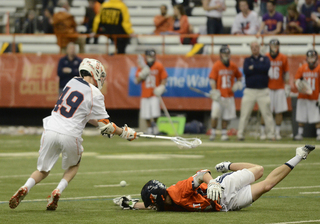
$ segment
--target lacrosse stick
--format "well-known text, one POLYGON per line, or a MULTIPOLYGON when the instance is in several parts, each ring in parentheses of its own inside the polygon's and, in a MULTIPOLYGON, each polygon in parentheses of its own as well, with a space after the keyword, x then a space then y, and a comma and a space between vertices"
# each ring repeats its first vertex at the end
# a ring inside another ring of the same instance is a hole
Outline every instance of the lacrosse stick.
POLYGON ((195 92, 203 95, 209 98, 211 98, 210 94, 199 89, 193 87, 189 87, 189 89, 195 92))
POLYGON ((175 128, 173 124, 173 122, 169 113, 161 96, 158 96, 158 97, 160 101, 160 103, 163 109, 165 114, 169 121, 173 130, 174 131, 176 136, 178 136, 177 130, 175 128))
POLYGON ((183 149, 187 149, 194 148, 202 144, 202 141, 198 138, 189 138, 175 137, 171 137, 155 135, 140 134, 139 137, 149 138, 162 139, 170 140, 174 142, 178 147, 178 148, 183 149))

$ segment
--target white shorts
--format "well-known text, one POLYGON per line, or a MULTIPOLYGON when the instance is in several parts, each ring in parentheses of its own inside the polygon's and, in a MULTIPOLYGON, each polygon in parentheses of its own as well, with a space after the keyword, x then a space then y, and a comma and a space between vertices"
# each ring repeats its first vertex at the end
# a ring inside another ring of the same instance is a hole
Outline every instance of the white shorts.
POLYGON ((296 121, 302 123, 316 123, 320 122, 320 116, 319 107, 316 106, 316 104, 317 100, 298 99, 297 101, 296 112, 296 121))
POLYGON ((39 171, 43 171, 47 172, 51 170, 57 161, 62 152, 62 169, 66 170, 67 169, 72 166, 77 165, 80 161, 83 150, 83 148, 81 144, 83 140, 82 138, 78 138, 55 132, 56 131, 45 130, 42 134, 38 160, 37 164, 37 168, 39 171))
POLYGON ((160 117, 161 112, 160 107, 160 101, 158 97, 154 96, 153 97, 147 98, 141 98, 140 105, 140 117, 143 119, 147 119, 156 118, 160 117))
POLYGON ((222 211, 226 211, 239 210, 246 207, 250 206, 252 203, 251 182, 252 184, 255 180, 254 174, 250 171, 246 169, 242 169, 237 171, 224 174, 216 178, 215 180, 220 183, 223 188, 221 199, 222 211))
POLYGON ((211 113, 211 118, 220 118, 222 115, 222 119, 225 120, 231 120, 235 118, 236 118, 236 113, 235 102, 234 97, 229 97, 227 98, 221 97, 220 102, 214 101, 212 102, 211 113))
POLYGON ((275 114, 286 112, 284 111, 288 111, 288 106, 286 97, 284 89, 279 89, 277 90, 271 90, 269 91, 271 102, 270 107, 271 105, 271 111, 277 113, 275 114))

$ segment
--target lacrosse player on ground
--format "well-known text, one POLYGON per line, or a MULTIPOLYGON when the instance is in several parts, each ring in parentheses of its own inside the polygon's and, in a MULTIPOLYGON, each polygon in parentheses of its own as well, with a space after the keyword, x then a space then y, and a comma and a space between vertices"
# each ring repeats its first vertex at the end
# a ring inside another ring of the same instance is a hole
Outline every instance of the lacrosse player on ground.
POLYGON ((317 131, 317 140, 320 140, 320 116, 319 107, 320 99, 319 95, 320 91, 320 65, 317 64, 318 56, 317 52, 314 50, 309 50, 306 54, 307 63, 303 64, 298 70, 295 76, 295 83, 299 92, 296 109, 296 121, 298 122, 299 126, 297 135, 293 138, 296 140, 303 140, 303 129, 304 123, 315 123, 317 131))
POLYGON ((34 186, 48 176, 50 171, 58 160, 60 154, 62 154, 62 167, 65 171, 63 177, 57 187, 52 192, 48 201, 47 210, 55 210, 61 194, 68 184, 75 176, 79 167, 83 150, 81 136, 87 122, 95 126, 99 127, 102 135, 118 135, 123 138, 129 140, 133 140, 137 137, 137 133, 126 125, 120 128, 115 124, 109 121, 109 116, 105 109, 104 97, 100 91, 105 81, 106 75, 104 67, 98 60, 85 58, 79 66, 80 77, 76 77, 72 79, 67 83, 50 116, 43 119, 44 130, 41 139, 37 169, 32 174, 25 184, 12 196, 9 202, 9 207, 13 209, 17 207, 31 189, 34 186))
MULTIPOLYGON (((270 53, 266 54, 266 55, 270 60, 271 65, 269 71, 269 81, 268 85, 271 102, 270 107, 271 105, 271 111, 275 113, 275 121, 276 125, 275 130, 275 140, 281 140, 280 129, 283 118, 283 113, 288 110, 287 97, 290 93, 289 76, 289 72, 288 59, 284 54, 280 53, 279 49, 280 43, 278 39, 272 39, 269 44, 270 53)), ((265 133, 265 126, 264 121, 262 116, 261 119, 261 124, 260 139, 264 141, 267 137, 265 133)))
POLYGON ((139 54, 138 59, 139 68, 136 73, 135 84, 141 84, 141 90, 140 113, 140 117, 145 120, 146 120, 148 129, 147 130, 147 134, 158 134, 158 129, 156 125, 157 119, 161 115, 160 102, 159 98, 165 91, 165 87, 167 80, 168 75, 163 65, 158 61, 156 61, 156 53, 154 49, 150 49, 145 51, 145 61, 139 54))
POLYGON ((257 183, 252 183, 262 177, 264 169, 262 166, 249 163, 238 163, 224 162, 217 164, 215 168, 219 172, 233 171, 224 174, 213 179, 210 170, 200 170, 194 175, 185 180, 176 183, 168 188, 162 183, 156 180, 151 180, 144 185, 141 192, 142 203, 137 199, 131 199, 131 196, 125 196, 113 199, 114 203, 118 205, 123 209, 155 209, 159 211, 190 211, 188 212, 201 211, 207 212, 216 211, 235 211, 249 206, 274 187, 288 175, 292 170, 302 159, 306 159, 309 153, 316 148, 313 146, 308 145, 296 148, 296 155, 284 164, 273 170, 264 180, 257 183))
POLYGON ((215 139, 217 123, 219 118, 222 117, 222 127, 221 140, 229 140, 227 133, 227 127, 230 120, 236 118, 236 111, 234 97, 234 92, 238 90, 242 90, 242 84, 241 80, 242 76, 238 68, 230 59, 230 50, 227 45, 223 45, 220 49, 220 60, 215 62, 209 75, 210 83, 212 90, 210 91, 210 95, 212 99, 211 116, 211 126, 212 126, 210 138, 211 141, 215 139), (235 78, 238 80, 234 83, 235 78))

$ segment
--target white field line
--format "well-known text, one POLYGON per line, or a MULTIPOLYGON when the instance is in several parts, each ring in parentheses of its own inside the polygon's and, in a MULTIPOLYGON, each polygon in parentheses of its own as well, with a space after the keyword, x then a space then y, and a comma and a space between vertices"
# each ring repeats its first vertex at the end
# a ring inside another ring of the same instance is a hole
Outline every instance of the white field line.
MULTIPOLYGON (((108 198, 114 198, 124 196, 122 195, 103 195, 99 196, 91 196, 77 197, 61 198, 60 197, 59 201, 65 201, 76 200, 87 199, 91 199, 108 198)), ((23 200, 23 202, 32 202, 47 201, 47 199, 34 199, 30 200, 23 200)), ((132 196, 142 196, 139 194, 129 194, 132 196)), ((8 201, 0 201, 0 204, 8 203, 8 201)))
POLYGON ((164 160, 174 158, 193 159, 200 159, 205 157, 202 155, 188 155, 170 154, 121 154, 119 155, 100 155, 96 157, 99 159, 118 159, 137 160, 164 160))
POLYGON ((272 189, 274 190, 279 190, 294 189, 303 189, 316 188, 320 188, 320 185, 315 185, 317 186, 302 186, 288 187, 276 187, 272 189))
POLYGON ((320 220, 303 220, 305 221, 301 221, 287 222, 273 223, 268 223, 271 224, 292 224, 307 223, 311 223, 320 222, 320 220))
MULTIPOLYGON (((37 157, 39 156, 39 152, 18 152, 14 153, 0 153, 0 157, 37 157)), ((84 155, 82 156, 96 156, 99 154, 95 152, 87 152, 82 154, 84 155)), ((60 156, 61 158, 61 155, 60 156)))
POLYGON ((300 194, 320 194, 320 192, 300 192, 300 194))
MULTIPOLYGON (((126 173, 138 173, 153 172, 182 171, 192 171, 196 172, 197 170, 207 168, 205 167, 196 167, 190 168, 180 168, 160 169, 155 169, 135 170, 125 170, 121 171, 117 170, 113 171, 106 171, 86 172, 78 172, 77 175, 87 175, 100 174, 119 173, 119 174, 126 173)), ((23 174, 19 175, 12 175, 0 176, 0 179, 11 178, 29 177, 31 175, 29 174, 23 174)), ((316 166, 320 165, 320 163, 302 163, 298 165, 301 166, 316 166)), ((280 165, 281 164, 269 164, 265 165, 262 166, 266 167, 276 167, 280 165)), ((64 174, 62 173, 53 173, 49 175, 52 176, 61 176, 64 174)), ((210 170, 214 171, 214 168, 210 170)))
MULTIPOLYGON (((119 187, 122 185, 118 184, 113 184, 109 185, 95 185, 93 186, 99 188, 100 187, 104 188, 109 187, 119 187)), ((126 184, 126 186, 129 186, 129 184, 126 184)))

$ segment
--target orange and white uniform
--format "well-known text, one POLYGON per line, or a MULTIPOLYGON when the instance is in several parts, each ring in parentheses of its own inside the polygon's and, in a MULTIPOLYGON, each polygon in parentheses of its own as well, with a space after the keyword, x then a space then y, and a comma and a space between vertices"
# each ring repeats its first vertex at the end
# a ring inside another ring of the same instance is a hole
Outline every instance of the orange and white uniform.
MULTIPOLYGON (((200 170, 194 175, 185 180, 177 182, 176 184, 169 187, 167 191, 174 204, 170 206, 166 206, 164 210, 171 211, 189 211, 193 212, 198 211, 204 211, 208 212, 217 211, 214 204, 211 200, 207 198, 207 184, 205 183, 197 184, 196 177, 198 175, 202 172, 211 172, 208 170, 200 170)), ((220 211, 239 210, 248 206, 251 205, 252 201, 251 186, 249 185, 255 181, 253 173, 247 169, 243 169, 235 172, 230 172, 217 177, 215 180, 216 182, 220 183, 224 190, 222 191, 220 203, 222 207, 220 211)))
POLYGON ((216 89, 220 90, 221 96, 220 103, 215 101, 212 102, 211 117, 214 118, 218 118, 222 115, 222 120, 230 120, 236 118, 236 112, 234 98, 234 94, 232 90, 232 87, 234 83, 234 79, 236 78, 238 79, 242 77, 242 75, 239 70, 235 63, 231 61, 228 67, 223 64, 221 60, 217 60, 219 61, 215 62, 209 75, 209 79, 215 80, 216 84, 216 89))
MULTIPOLYGON (((167 79, 168 75, 164 67, 160 62, 156 61, 155 61, 153 65, 150 68, 150 73, 147 77, 141 84, 141 91, 140 112, 140 117, 144 119, 148 119, 155 118, 159 117, 161 113, 160 107, 160 103, 159 98, 154 95, 154 88, 160 85, 162 80, 167 79)), ((141 70, 141 68, 139 68, 136 73, 136 77, 138 77, 141 70)))
POLYGON ((270 59, 270 63, 271 65, 269 71, 269 81, 268 85, 271 102, 270 107, 271 105, 271 111, 277 113, 282 113, 288 110, 287 99, 285 92, 285 79, 284 75, 289 71, 288 62, 286 55, 279 53, 276 58, 271 57, 270 52, 265 55, 270 59))
POLYGON ((299 93, 298 97, 297 106, 296 119, 298 122, 305 123, 316 123, 320 122, 320 116, 319 109, 316 105, 317 100, 318 100, 320 89, 320 65, 316 66, 314 69, 310 69, 307 63, 304 63, 298 70, 295 76, 295 80, 298 79, 302 78, 308 81, 313 91, 311 95, 300 93, 299 93))

